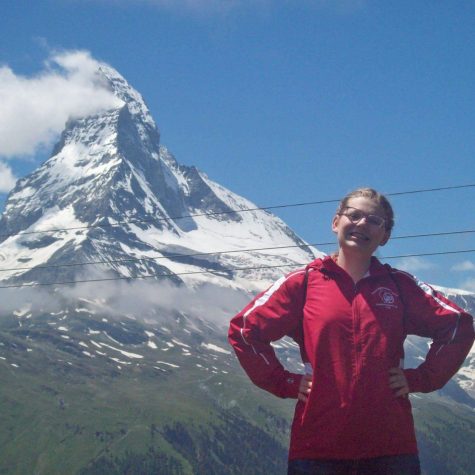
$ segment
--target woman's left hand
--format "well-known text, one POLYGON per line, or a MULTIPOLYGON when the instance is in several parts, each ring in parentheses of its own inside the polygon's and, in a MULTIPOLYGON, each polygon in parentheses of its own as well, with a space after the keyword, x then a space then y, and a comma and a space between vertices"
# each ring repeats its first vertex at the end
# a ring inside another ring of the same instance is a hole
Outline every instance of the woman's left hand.
POLYGON ((395 397, 407 397, 409 393, 409 387, 408 382, 403 370, 400 368, 396 367, 389 370, 389 384, 390 388, 394 391, 395 397))
POLYGON ((306 403, 312 387, 312 376, 307 374, 303 375, 299 386, 299 390, 298 399, 303 402, 306 403))

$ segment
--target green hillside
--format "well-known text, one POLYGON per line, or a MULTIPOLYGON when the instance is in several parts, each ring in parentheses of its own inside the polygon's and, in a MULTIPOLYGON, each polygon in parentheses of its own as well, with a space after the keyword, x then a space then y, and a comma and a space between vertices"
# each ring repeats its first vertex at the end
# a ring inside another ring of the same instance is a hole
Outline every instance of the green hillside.
MULTIPOLYGON (((2 380, 1 394, 0 473, 18 474, 35 473, 39 474, 148 473, 263 473, 272 466, 274 473, 282 472, 285 461, 286 422, 261 406, 255 406, 256 402, 266 403, 250 393, 247 398, 254 407, 246 417, 238 406, 226 408, 219 404, 220 393, 216 398, 197 387, 199 383, 191 371, 181 375, 156 375, 151 373, 130 371, 126 374, 116 375, 97 371, 88 375, 84 368, 62 370, 58 366, 39 372, 11 369, 2 363, 0 372, 2 380), (255 413, 253 423, 246 421, 251 412, 255 413), (134 469, 127 468, 131 463, 134 469)), ((210 388, 227 382, 217 375, 206 382, 210 388)))
MULTIPOLYGON (((145 474, 246 473, 284 473, 288 432, 288 405, 251 387, 235 364, 231 355, 216 356, 200 353, 199 346, 194 353, 183 353, 181 348, 172 348, 166 357, 169 365, 156 365, 155 349, 139 348, 145 356, 140 362, 125 366, 105 358, 92 358, 84 355, 82 337, 69 330, 67 339, 40 319, 19 328, 13 320, 4 320, 0 338, 0 403, 0 474, 7 474, 145 474)), ((119 327, 113 322, 107 330, 120 339, 119 327)), ((79 328, 80 319, 73 324, 70 318, 68 326, 79 328)), ((133 334, 124 332, 123 338, 133 338, 133 334)))
MULTIPOLYGON (((40 318, 10 316, 2 319, 0 330, 0 474, 77 475, 116 474, 257 474, 286 474, 286 455, 293 402, 273 397, 254 387, 245 376, 227 347, 223 335, 212 330, 189 332, 185 320, 175 317, 175 326, 145 325, 135 321, 111 320, 71 309, 62 316, 44 315, 40 318), (216 347, 205 345, 214 340, 216 347)), ((471 408, 436 396, 413 399, 425 474, 468 475, 474 472, 475 414, 471 408)))

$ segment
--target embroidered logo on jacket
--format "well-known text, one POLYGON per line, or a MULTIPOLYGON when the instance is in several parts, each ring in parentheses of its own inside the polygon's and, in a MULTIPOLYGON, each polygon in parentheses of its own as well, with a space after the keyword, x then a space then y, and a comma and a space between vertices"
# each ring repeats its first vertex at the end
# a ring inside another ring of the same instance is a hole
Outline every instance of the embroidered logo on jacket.
POLYGON ((374 305, 378 306, 382 306, 386 308, 398 308, 397 300, 398 294, 388 288, 384 287, 379 287, 372 292, 372 296, 376 294, 379 298, 381 300, 374 305))

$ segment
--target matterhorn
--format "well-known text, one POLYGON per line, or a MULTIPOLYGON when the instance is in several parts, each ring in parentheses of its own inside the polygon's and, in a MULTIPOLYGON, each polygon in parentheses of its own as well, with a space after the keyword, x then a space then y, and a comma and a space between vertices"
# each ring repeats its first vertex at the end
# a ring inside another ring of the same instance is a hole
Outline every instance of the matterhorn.
POLYGON ((0 223, 0 261, 4 269, 13 269, 0 274, 2 281, 8 283, 49 283, 84 279, 99 272, 120 277, 153 277, 194 286, 204 282, 212 282, 225 287, 249 289, 254 282, 257 286, 321 254, 315 249, 309 248, 283 221, 216 183, 194 167, 180 165, 166 147, 161 145, 159 131, 140 94, 130 86, 117 71, 105 64, 98 63, 97 78, 120 100, 120 106, 95 115, 69 121, 49 159, 32 174, 20 180, 9 196, 0 223))

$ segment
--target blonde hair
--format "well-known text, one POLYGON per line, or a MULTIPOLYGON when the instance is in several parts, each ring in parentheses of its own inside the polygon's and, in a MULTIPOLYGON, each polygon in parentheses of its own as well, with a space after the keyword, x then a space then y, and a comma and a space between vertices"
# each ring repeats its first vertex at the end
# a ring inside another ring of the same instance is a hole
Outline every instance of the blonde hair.
POLYGON ((352 191, 345 196, 340 202, 336 213, 341 213, 348 205, 349 200, 353 198, 362 197, 370 199, 376 201, 378 205, 382 207, 385 215, 385 227, 387 231, 391 232, 394 225, 394 213, 391 205, 388 199, 382 194, 371 188, 359 188, 352 191))

